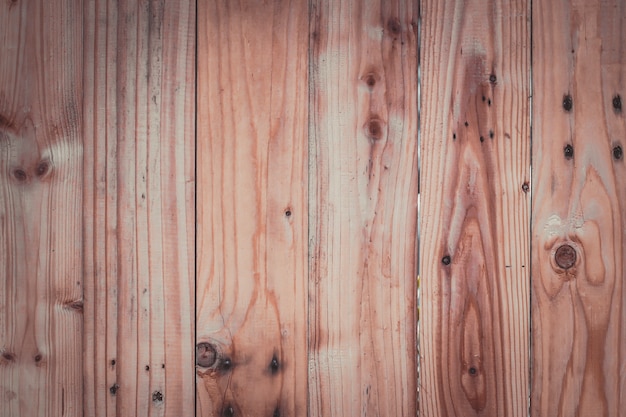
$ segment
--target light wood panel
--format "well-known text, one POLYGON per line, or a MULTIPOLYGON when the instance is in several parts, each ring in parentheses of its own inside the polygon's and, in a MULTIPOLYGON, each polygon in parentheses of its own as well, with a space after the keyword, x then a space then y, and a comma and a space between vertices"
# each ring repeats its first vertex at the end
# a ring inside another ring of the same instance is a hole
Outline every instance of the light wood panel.
POLYGON ((82 30, 81 1, 49 1, 5 2, 0 3, 0 416, 82 416, 82 287, 83 283, 81 234, 82 220, 79 214, 82 201, 82 156, 81 119, 82 87, 81 78, 82 60, 81 37, 82 30))
POLYGON ((626 48, 623 41, 626 37, 626 4, 618 0, 586 1, 574 0, 533 3, 533 77, 534 87, 533 124, 533 287, 532 317, 533 321, 532 416, 622 416, 626 414, 626 303, 624 295, 626 224, 626 174, 623 154, 625 129, 622 97, 626 96, 626 48))
POLYGON ((303 0, 262 2, 209 0, 199 2, 198 73, 198 216, 197 337, 198 348, 197 389, 197 416, 302 416, 307 414, 307 330, 306 307, 307 257, 307 147, 308 57, 308 2, 303 0))
MULTIPOLYGON (((85 286, 85 416, 180 416, 194 413, 194 219, 194 111, 195 1, 181 1, 171 8, 163 1, 122 2, 89 0, 85 2, 84 62, 85 104, 84 208, 85 286)), ((72 216, 81 216, 78 208, 72 216)))
POLYGON ((407 416, 416 414, 416 310, 417 268, 416 239, 418 175, 417 168, 417 1, 319 1, 312 2, 311 31, 310 176, 310 222, 309 332, 310 336, 309 400, 311 416, 363 416, 368 415, 407 416))
POLYGON ((421 63, 421 110, 420 141, 421 145, 420 254, 421 298, 420 323, 420 416, 526 416, 528 411, 529 329, 529 243, 530 233, 529 204, 530 179, 529 80, 529 1, 483 1, 424 0, 421 5, 422 28, 421 63))

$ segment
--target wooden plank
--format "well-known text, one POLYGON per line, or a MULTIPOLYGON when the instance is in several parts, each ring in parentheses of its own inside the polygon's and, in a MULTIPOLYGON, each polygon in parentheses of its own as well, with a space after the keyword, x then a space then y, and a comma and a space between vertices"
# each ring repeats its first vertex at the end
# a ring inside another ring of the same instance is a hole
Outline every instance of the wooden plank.
POLYGON ((626 242, 626 180, 623 151, 626 144, 623 99, 626 95, 626 6, 621 0, 562 1, 534 2, 533 8, 533 78, 534 86, 533 123, 533 255, 533 303, 532 308, 533 354, 531 409, 533 416, 626 416, 626 299, 624 290, 626 242))
POLYGON ((211 0, 198 2, 198 166, 197 238, 198 256, 197 299, 198 387, 197 416, 302 416, 307 414, 306 279, 307 275, 307 146, 308 58, 308 2, 303 0, 261 2, 211 0))
POLYGON ((85 6, 85 184, 85 301, 87 307, 85 317, 85 416, 178 416, 194 414, 194 255, 194 111, 195 1, 179 1, 176 7, 167 7, 162 0, 135 2, 100 1, 89 0, 85 6))
POLYGON ((529 1, 466 2, 449 0, 425 0, 422 4, 421 95, 420 274, 421 278, 420 347, 420 408, 422 416, 526 416, 528 412, 529 334, 529 168, 530 164, 529 115, 529 1))
POLYGON ((310 282, 309 289, 310 357, 310 416, 364 416, 368 415, 407 416, 416 414, 417 399, 416 344, 417 258, 416 243, 418 174, 417 169, 417 1, 408 0, 380 1, 339 1, 319 0, 312 3, 311 32, 312 82, 311 100, 310 205, 310 282))
POLYGON ((81 36, 82 30, 81 1, 4 1, 0 3, 0 416, 82 416, 82 283, 82 240, 81 236, 82 168, 81 106, 83 93, 81 80, 82 60, 81 36))

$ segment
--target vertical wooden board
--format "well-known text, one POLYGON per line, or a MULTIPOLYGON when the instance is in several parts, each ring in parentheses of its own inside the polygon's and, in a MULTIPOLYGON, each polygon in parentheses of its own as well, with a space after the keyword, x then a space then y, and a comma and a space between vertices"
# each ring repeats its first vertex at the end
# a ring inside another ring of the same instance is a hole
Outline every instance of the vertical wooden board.
POLYGON ((159 0, 138 2, 90 1, 85 6, 85 105, 84 207, 85 231, 85 332, 85 416, 170 416, 191 415, 195 412, 194 399, 194 218, 195 2, 181 1, 174 8, 159 0))
POLYGON ((197 416, 306 416, 307 392, 306 294, 307 260, 307 114, 308 92, 308 4, 305 0, 245 1, 206 0, 198 2, 198 101, 197 298, 197 416))
POLYGON ((534 90, 533 119, 533 295, 532 299, 533 355, 531 411, 533 416, 626 416, 626 305, 623 282, 626 275, 624 260, 626 236, 626 172, 624 167, 625 127, 622 97, 626 96, 626 4, 620 0, 534 2, 533 8, 533 76, 534 90))
POLYGON ((421 280, 420 329, 420 408, 422 416, 526 416, 528 412, 529 336, 529 242, 530 238, 529 201, 530 152, 529 107, 529 1, 482 1, 425 0, 422 4, 421 95, 420 274, 421 280))
POLYGON ((417 258, 416 248, 418 179, 417 164, 417 1, 333 1, 319 0, 312 3, 311 30, 312 85, 310 109, 310 255, 309 314, 310 352, 309 399, 311 416, 359 416, 374 415, 407 416, 416 414, 417 400, 416 342, 417 258))
POLYGON ((54 1, 0 2, 0 416, 80 416, 82 411, 81 357, 82 347, 82 245, 81 230, 82 172, 81 104, 82 100, 81 65, 82 1, 54 1))

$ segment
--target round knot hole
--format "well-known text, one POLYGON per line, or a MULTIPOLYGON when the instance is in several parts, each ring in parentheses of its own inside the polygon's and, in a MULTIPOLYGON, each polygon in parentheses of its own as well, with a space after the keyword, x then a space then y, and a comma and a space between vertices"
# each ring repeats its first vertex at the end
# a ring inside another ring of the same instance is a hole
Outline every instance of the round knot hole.
POLYGON ((556 264, 561 268, 565 270, 572 268, 575 265, 577 258, 576 250, 569 244, 565 244, 556 249, 555 256, 554 256, 556 264))
POLYGON ((569 160, 570 159, 572 159, 574 155, 574 150, 572 146, 572 145, 569 144, 565 146, 563 150, 564 154, 564 157, 569 160))
POLYGON ((451 257, 449 255, 445 255, 442 259, 441 261, 445 266, 450 265, 451 261, 451 257))
POLYGON ((197 343, 196 350, 196 365, 207 368, 212 366, 216 363, 217 359, 217 352, 214 346, 209 343, 205 342, 197 343))

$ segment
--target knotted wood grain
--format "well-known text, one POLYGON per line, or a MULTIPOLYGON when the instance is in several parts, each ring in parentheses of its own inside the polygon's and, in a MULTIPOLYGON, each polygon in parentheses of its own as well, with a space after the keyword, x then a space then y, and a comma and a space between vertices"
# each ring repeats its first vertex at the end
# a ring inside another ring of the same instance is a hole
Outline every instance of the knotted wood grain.
POLYGON ((533 354, 531 407, 533 416, 626 416, 626 300, 624 286, 626 275, 626 177, 623 150, 626 145, 623 99, 626 95, 626 48, 623 41, 626 37, 626 5, 619 0, 533 2, 533 81, 534 85, 533 122, 533 281, 532 314, 533 354))
POLYGON ((81 109, 83 92, 82 73, 82 1, 54 1, 0 1, 0 416, 82 416, 83 277, 82 254, 82 156, 83 146, 81 109))
MULTIPOLYGON (((180 1, 174 6, 162 0, 117 2, 88 0, 84 7, 84 84, 84 180, 85 352, 85 416, 189 416, 194 414, 194 197, 195 1, 180 1)), ((81 216, 79 208, 72 216, 81 216)))
POLYGON ((197 373, 197 416, 307 416, 307 218, 308 9, 308 2, 301 0, 264 2, 211 0, 198 2, 198 123, 197 146, 198 176, 197 223, 197 338, 199 358, 197 373))
POLYGON ((417 274, 416 239, 418 175, 417 168, 417 1, 330 1, 320 0, 312 2, 311 31, 310 171, 309 199, 310 219, 309 333, 310 337, 309 400, 311 416, 408 416, 416 414, 416 304, 417 274))
POLYGON ((426 0, 421 3, 421 44, 420 205, 420 259, 421 297, 419 338, 420 354, 420 416, 526 416, 528 407, 529 332, 529 241, 530 237, 529 198, 530 185, 529 88, 530 64, 529 1, 436 1, 426 0))

